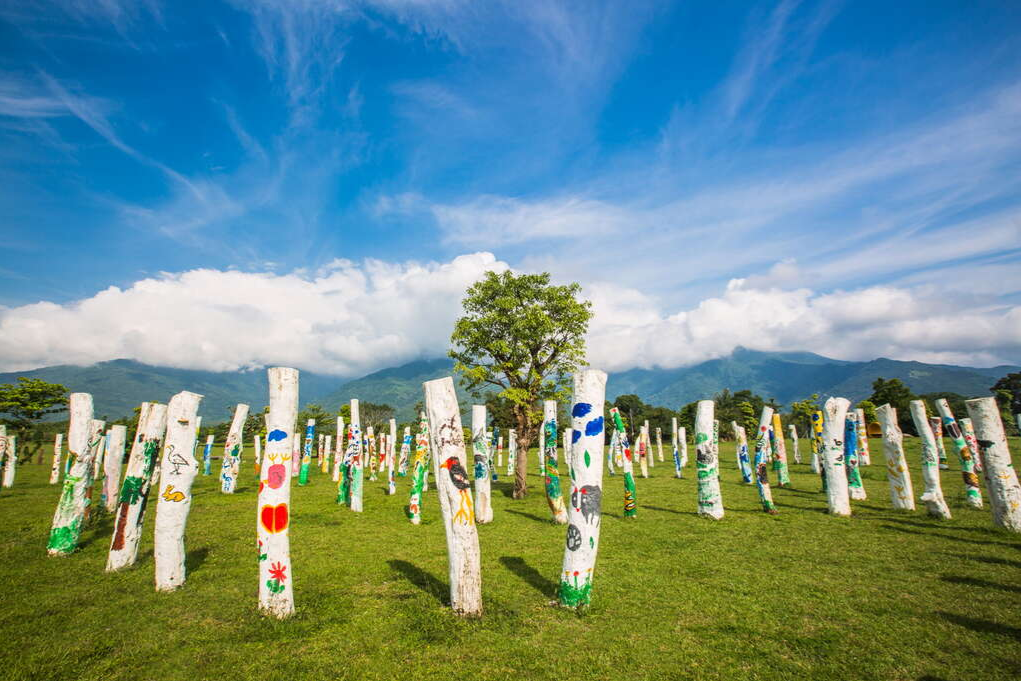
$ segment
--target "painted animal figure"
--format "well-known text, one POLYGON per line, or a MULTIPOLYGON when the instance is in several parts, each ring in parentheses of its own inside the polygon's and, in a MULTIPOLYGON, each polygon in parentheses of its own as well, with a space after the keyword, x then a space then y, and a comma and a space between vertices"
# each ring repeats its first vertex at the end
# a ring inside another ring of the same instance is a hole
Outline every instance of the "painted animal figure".
POLYGON ((572 506, 581 512, 584 518, 587 523, 598 522, 601 512, 601 487, 594 485, 585 485, 580 488, 576 488, 572 491, 571 500, 572 506))
POLYGON ((460 499, 459 507, 452 520, 471 525, 474 521, 473 506, 469 491, 470 485, 467 474, 457 457, 450 456, 439 467, 447 471, 452 483, 458 491, 460 499))
POLYGON ((168 502, 180 502, 185 500, 185 494, 180 491, 174 490, 174 485, 168 485, 161 496, 168 502))

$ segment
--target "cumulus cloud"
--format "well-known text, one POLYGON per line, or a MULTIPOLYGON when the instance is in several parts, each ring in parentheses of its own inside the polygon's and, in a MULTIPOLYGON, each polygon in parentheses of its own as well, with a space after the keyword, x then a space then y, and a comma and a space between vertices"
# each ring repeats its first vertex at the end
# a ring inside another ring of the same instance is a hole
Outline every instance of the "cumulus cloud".
MULTIPOLYGON (((111 287, 89 298, 64 305, 47 302, 0 310, 0 369, 19 370, 60 363, 81 364, 127 357, 155 365, 214 370, 231 370, 277 364, 351 377, 419 358, 442 356, 448 348, 449 335, 465 289, 488 271, 504 271, 510 267, 489 252, 461 255, 445 263, 429 263, 337 260, 313 273, 298 271, 282 274, 199 269, 144 279, 125 289, 111 287)), ((588 340, 590 364, 613 372, 634 368, 674 368, 728 355, 738 346, 767 351, 807 350, 842 359, 892 358, 975 365, 1017 362, 1021 355, 1021 306, 976 307, 971 300, 927 286, 904 287, 884 286, 820 293, 808 289, 761 285, 752 280, 734 279, 719 296, 708 297, 690 309, 664 312, 656 299, 640 291, 602 280, 584 286, 595 313, 588 340)))

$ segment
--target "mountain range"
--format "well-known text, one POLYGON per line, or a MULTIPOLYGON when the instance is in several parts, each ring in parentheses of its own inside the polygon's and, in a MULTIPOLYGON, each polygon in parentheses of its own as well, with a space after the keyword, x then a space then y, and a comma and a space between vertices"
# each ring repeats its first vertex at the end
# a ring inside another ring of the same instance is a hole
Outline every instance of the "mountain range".
MULTIPOLYGON (((730 356, 676 369, 635 369, 609 374, 606 398, 611 401, 621 394, 636 394, 646 403, 677 409, 691 401, 708 398, 725 388, 733 391, 746 389, 784 404, 818 393, 822 396, 839 395, 856 401, 871 395, 871 384, 877 377, 902 379, 915 393, 954 392, 968 397, 989 395, 989 387, 1004 374, 1021 371, 1021 367, 1005 365, 985 369, 879 358, 869 361, 837 360, 806 352, 763 352, 737 348, 730 356)), ((143 400, 165 401, 175 393, 185 389, 205 395, 199 411, 208 424, 228 420, 235 403, 245 402, 258 411, 266 405, 267 383, 265 370, 216 372, 158 367, 120 358, 84 367, 65 365, 1 374, 0 383, 13 383, 19 375, 63 384, 71 390, 93 393, 96 416, 112 418, 128 415, 143 400)), ((452 374, 452 360, 443 358, 417 360, 351 380, 305 371, 300 374, 300 404, 318 403, 333 413, 350 398, 394 406, 399 421, 412 420, 415 404, 422 400, 422 382, 452 374)), ((469 397, 459 389, 459 398, 466 401, 469 397)))

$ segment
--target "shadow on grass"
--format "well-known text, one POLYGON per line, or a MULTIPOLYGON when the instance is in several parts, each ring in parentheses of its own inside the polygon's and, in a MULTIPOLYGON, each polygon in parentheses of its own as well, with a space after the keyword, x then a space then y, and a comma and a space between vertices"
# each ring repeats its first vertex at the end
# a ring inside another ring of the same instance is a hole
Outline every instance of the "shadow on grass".
MULTIPOLYGON (((79 541, 79 550, 87 547, 97 541, 103 542, 104 541, 109 542, 113 531, 114 518, 113 514, 102 511, 98 518, 94 517, 87 526, 88 533, 83 533, 79 541)), ((93 509, 94 514, 97 509, 93 509)))
POLYGON ((996 529, 989 527, 966 527, 957 525, 939 524, 944 522, 934 519, 930 522, 926 522, 910 519, 898 517, 884 517, 885 521, 916 527, 932 529, 937 528, 951 530, 969 532, 975 532, 994 535, 998 534, 996 529))
POLYGON ((417 587, 425 593, 433 597, 443 606, 449 606, 449 590, 448 585, 429 573, 409 562, 397 559, 388 560, 388 565, 403 576, 413 585, 417 587))
POLYGON ((498 559, 502 564, 543 595, 550 598, 555 598, 557 591, 557 585, 552 581, 543 576, 540 572, 530 565, 521 557, 515 557, 503 556, 498 559))
POLYGON ((512 514, 521 516, 540 523, 547 524, 553 524, 552 519, 546 518, 541 518, 533 514, 513 509, 505 509, 505 512, 512 514))
POLYGON ((202 566, 209 554, 209 550, 206 546, 189 552, 187 552, 185 562, 186 573, 190 575, 198 570, 202 566))
POLYGON ((880 525, 881 528, 919 536, 946 539, 953 541, 986 547, 993 545, 1021 550, 1021 545, 1017 545, 1009 543, 977 540, 939 533, 929 532, 923 532, 893 525, 880 525))
POLYGON ((639 508, 662 512, 671 513, 679 515, 697 515, 697 513, 687 512, 671 509, 664 508, 651 505, 640 505, 639 508))
POLYGON ((1021 561, 1017 561, 991 556, 981 556, 962 554, 955 554, 947 553, 947 555, 960 559, 966 559, 993 565, 1000 565, 1017 568, 1021 569, 1021 561))
POLYGON ((940 580, 948 583, 986 588, 998 589, 1013 593, 1021 593, 1021 587, 993 582, 981 579, 966 576, 952 575, 943 575, 940 580))
POLYGON ((969 617, 937 610, 937 614, 952 623, 972 630, 981 633, 991 633, 1009 637, 1021 642, 1021 628, 1014 627, 987 620, 969 617))

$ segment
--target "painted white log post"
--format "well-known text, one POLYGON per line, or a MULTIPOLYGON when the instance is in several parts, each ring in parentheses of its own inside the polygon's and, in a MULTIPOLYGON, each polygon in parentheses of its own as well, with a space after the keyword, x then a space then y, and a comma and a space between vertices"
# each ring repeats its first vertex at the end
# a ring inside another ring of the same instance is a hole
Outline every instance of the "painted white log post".
POLYGON ((846 417, 850 402, 846 398, 831 397, 824 403, 824 416, 822 428, 820 459, 825 478, 829 513, 838 516, 851 516, 851 511, 844 453, 844 441, 846 425, 846 417))
POLYGON ((979 473, 983 472, 982 459, 979 453, 979 447, 976 439, 972 422, 970 418, 961 418, 960 423, 962 433, 969 448, 973 455, 974 470, 979 473))
POLYGON ((126 438, 126 426, 120 425, 114 425, 110 430, 107 445, 107 453, 104 464, 104 478, 102 499, 107 511, 113 513, 116 509, 118 501, 120 485, 120 475, 125 452, 126 438))
POLYGON ((663 448, 662 437, 662 429, 659 427, 655 428, 656 440, 657 456, 660 463, 664 462, 663 448))
POLYGON ((844 446, 849 496, 853 500, 867 500, 867 495, 860 473, 858 444, 859 444, 857 414, 849 410, 845 418, 845 425, 844 446))
POLYGON ((802 463, 800 455, 799 440, 797 430, 795 424, 789 424, 788 427, 789 434, 792 441, 792 453, 793 459, 796 464, 800 464, 802 463))
POLYGON ((159 484, 161 489, 157 502, 154 537, 155 581, 156 591, 172 591, 186 582, 185 553, 185 532, 192 499, 191 489, 198 470, 198 463, 193 454, 196 437, 195 421, 202 396, 188 391, 182 391, 172 397, 168 404, 166 435, 161 463, 159 484))
POLYGON ((898 423, 896 409, 888 404, 884 404, 877 408, 876 414, 882 430, 882 441, 890 492, 891 504, 895 509, 904 510, 915 510, 915 503, 913 495, 913 488, 909 470, 903 450, 903 435, 898 423))
POLYGON ((87 393, 72 393, 69 397, 68 457, 71 463, 71 470, 65 477, 61 494, 54 517, 47 548, 48 555, 55 556, 67 555, 76 550, 88 502, 87 491, 91 486, 93 465, 90 443, 93 408, 93 397, 87 393))
POLYGON ((261 468, 256 520, 258 544, 259 584, 259 608, 262 613, 281 619, 288 617, 294 613, 293 575, 289 547, 289 529, 291 486, 293 471, 290 462, 294 456, 292 441, 296 440, 294 428, 298 408, 299 372, 294 368, 274 367, 268 369, 269 405, 265 459, 261 468))
POLYGON ((487 417, 485 405, 472 405, 472 441, 475 499, 475 519, 478 524, 492 523, 493 513, 491 501, 491 477, 489 471, 489 457, 486 424, 487 417))
POLYGON ((910 405, 911 415, 921 442, 921 459, 924 490, 921 499, 925 504, 930 515, 940 519, 951 519, 951 514, 942 493, 938 463, 938 456, 935 439, 927 416, 924 402, 920 400, 911 400, 910 405))
POLYGON ((557 456, 557 402, 552 400, 545 400, 544 405, 543 442, 540 448, 545 463, 544 478, 547 501, 554 520, 557 524, 567 524, 567 513, 560 486, 557 456))
POLYGON ((299 471, 299 477, 298 484, 302 486, 307 485, 309 480, 309 472, 311 465, 312 453, 312 449, 315 433, 315 428, 316 422, 314 418, 307 420, 303 447, 299 471))
POLYGON ((946 399, 937 399, 936 406, 942 419, 943 431, 953 442, 961 468, 967 503, 973 508, 980 509, 983 505, 979 481, 974 469, 974 461, 975 455, 969 447, 946 399))
POLYGON ((500 434, 497 438, 497 443, 496 468, 494 471, 499 468, 503 467, 503 457, 504 445, 503 447, 504 439, 500 434))
POLYGON ((1008 447, 1005 432, 996 401, 994 397, 965 400, 966 408, 973 423, 989 497, 994 524, 1010 531, 1021 533, 1021 490, 1008 447))
POLYGON ((102 478, 103 472, 103 466, 104 456, 106 449, 106 445, 108 433, 104 432, 94 460, 93 471, 93 479, 98 480, 102 478))
POLYGON ((137 428, 135 433, 123 482, 121 486, 115 518, 114 530, 106 567, 106 571, 114 571, 133 565, 136 561, 144 523, 144 517, 151 486, 157 482, 159 455, 166 428, 167 405, 144 402, 141 406, 137 428))
POLYGON ((376 477, 377 461, 377 455, 375 443, 375 438, 374 427, 370 425, 367 428, 365 441, 366 445, 365 450, 367 456, 367 460, 369 468, 369 480, 374 481, 378 478, 376 477))
POLYGON ((429 424, 424 410, 419 417, 419 428, 416 434, 414 462, 412 468, 412 476, 408 507, 406 513, 411 523, 417 525, 421 523, 421 507, 427 470, 429 465, 429 424))
POLYGON ((350 403, 352 438, 354 442, 354 449, 351 453, 349 487, 349 505, 351 510, 355 512, 363 512, 363 457, 362 436, 360 422, 359 400, 351 398, 350 403))
POLYGON ((568 523, 563 564, 559 589, 559 601, 563 607, 580 608, 590 604, 594 573, 598 549, 601 517, 603 454, 605 431, 604 414, 606 375, 603 371, 587 369, 575 372, 573 379, 574 394, 571 412, 573 433, 570 474, 572 490, 568 510, 568 523))
MULTIPOLYGON (((769 430, 774 414, 774 409, 766 404, 762 410, 756 435, 754 460, 755 478, 763 510, 773 516, 778 513, 772 498, 768 474, 768 464, 770 445, 769 430)), ((742 428, 741 437, 746 437, 742 428)), ((739 428, 735 421, 732 426, 739 428)))
POLYGON ((325 449, 325 441, 324 434, 320 432, 317 434, 316 455, 315 462, 317 467, 322 473, 323 469, 323 460, 325 449))
POLYGON ((397 474, 400 476, 406 476, 409 468, 409 462, 411 451, 412 435, 410 426, 406 426, 404 430, 399 457, 398 469, 397 474))
MULTIPOLYGON (((292 477, 297 477, 299 474, 301 458, 301 439, 297 436, 292 438, 292 460, 291 464, 292 472, 292 477)), ((292 432, 298 433, 297 423, 292 430, 292 432)))
POLYGON ((681 469, 683 470, 686 466, 688 462, 688 446, 686 434, 686 427, 679 427, 679 439, 681 463, 681 469))
POLYGON ((857 438, 859 464, 865 466, 871 465, 871 461, 866 420, 864 410, 858 407, 855 411, 856 418, 857 438))
POLYGON ((648 459, 648 464, 651 468, 655 466, 655 459, 652 444, 652 430, 649 421, 645 420, 643 424, 644 434, 645 432, 646 455, 648 459))
POLYGON ((563 457, 567 465, 569 471, 571 466, 571 459, 572 451, 570 445, 572 434, 572 428, 565 428, 562 437, 562 447, 563 457))
POLYGON ((14 434, 6 437, 6 442, 3 450, 0 450, 0 460, 4 461, 2 480, 2 484, 4 488, 12 488, 15 480, 17 460, 16 437, 14 434))
POLYGON ((815 474, 821 474, 825 485, 825 472, 822 464, 821 457, 824 450, 824 415, 822 411, 817 410, 812 413, 811 443, 812 455, 810 465, 810 470, 815 474))
MULTIPOLYGON (((672 447, 672 452, 675 469, 675 478, 682 478, 682 472, 681 459, 679 451, 679 441, 677 419, 676 417, 672 417, 672 433, 671 437, 672 447)), ((612 473, 612 465, 611 467, 611 475, 612 473)))
POLYGON ((214 441, 214 435, 212 434, 207 435, 207 436, 203 451, 203 458, 202 462, 203 470, 203 475, 206 476, 211 475, 211 457, 214 441))
POLYGON ((258 433, 253 436, 254 454, 253 461, 255 475, 258 477, 261 473, 262 455, 262 436, 258 433))
POLYGON ((53 453, 53 459, 49 484, 57 484, 60 479, 60 473, 62 457, 63 433, 57 433, 55 439, 53 453))
POLYGON ((330 472, 330 459, 332 452, 332 434, 326 434, 324 437, 324 455, 321 464, 321 472, 325 474, 330 472))
POLYGON ((249 404, 237 404, 224 445, 220 477, 221 483, 221 492, 225 494, 233 494, 236 489, 240 469, 243 444, 243 430, 249 411, 249 404))
MULTIPOLYGON (((735 438, 736 446, 736 454, 738 467, 742 475, 742 481, 745 483, 751 483, 753 479, 752 467, 749 455, 749 450, 745 428, 738 425, 736 421, 732 421, 731 424, 735 438)), ((756 447, 758 447, 758 431, 756 434, 756 447)), ((768 437, 766 441, 768 447, 768 437)))
POLYGON ((650 443, 648 434, 647 425, 642 425, 639 434, 639 453, 640 473, 642 478, 649 478, 650 443))
POLYGON ((396 434, 397 428, 396 419, 392 418, 389 421, 389 431, 387 439, 387 454, 388 476, 388 495, 395 495, 397 490, 395 477, 396 475, 396 434))
POLYGON ((517 456, 517 446, 516 429, 508 429, 508 449, 507 476, 509 477, 513 476, 515 471, 517 456))
POLYGON ((786 452, 786 447, 784 437, 784 432, 779 414, 774 411, 772 418, 773 434, 775 441, 774 461, 773 466, 777 473, 778 477, 778 482, 780 487, 790 487, 789 469, 786 452))
POLYGON ((723 518, 724 512, 719 480, 718 461, 712 441, 714 421, 714 402, 710 400, 700 400, 697 405, 695 428, 696 464, 698 487, 698 515, 718 520, 723 518))
POLYGON ((429 419, 432 448, 435 453, 435 477, 447 538, 451 607, 456 614, 463 616, 477 616, 483 614, 479 541, 475 524, 471 489, 465 465, 466 459, 463 430, 453 382, 450 377, 424 382, 425 401, 429 419))
POLYGON ((346 441, 344 429, 345 425, 343 417, 338 416, 337 421, 336 438, 333 467, 332 472, 332 480, 335 484, 340 482, 343 469, 345 463, 346 441))
POLYGON ((933 434, 936 450, 939 470, 947 470, 949 469, 946 451, 943 439, 942 420, 937 416, 928 416, 929 422, 933 434))

